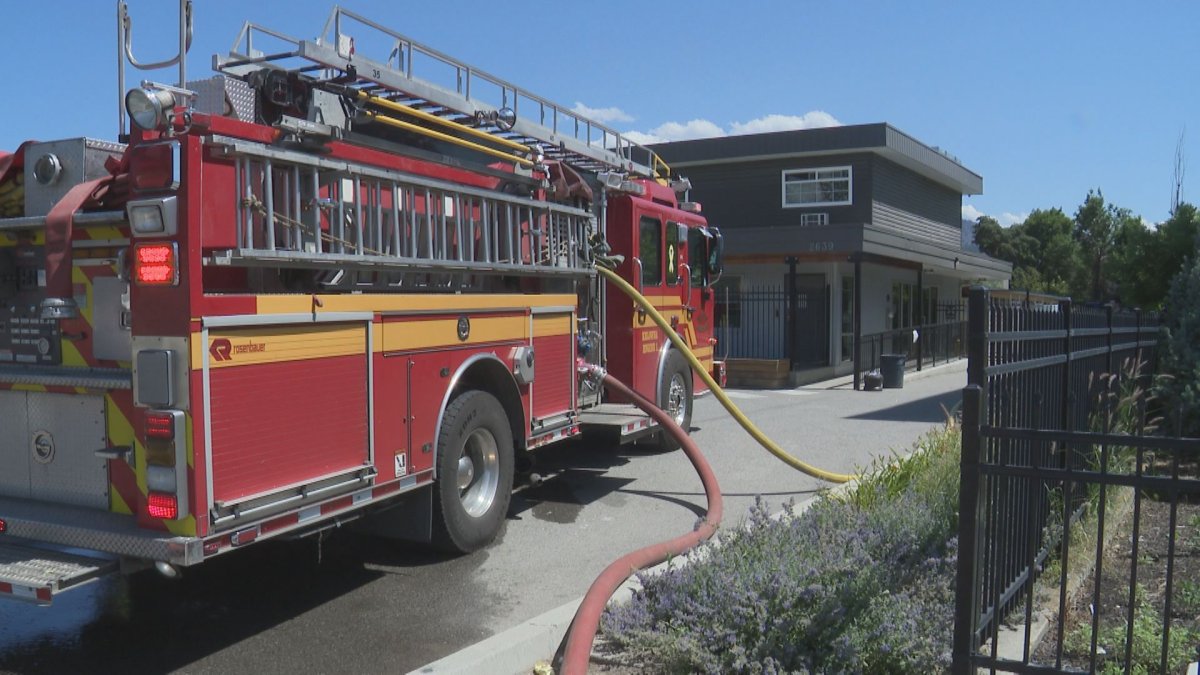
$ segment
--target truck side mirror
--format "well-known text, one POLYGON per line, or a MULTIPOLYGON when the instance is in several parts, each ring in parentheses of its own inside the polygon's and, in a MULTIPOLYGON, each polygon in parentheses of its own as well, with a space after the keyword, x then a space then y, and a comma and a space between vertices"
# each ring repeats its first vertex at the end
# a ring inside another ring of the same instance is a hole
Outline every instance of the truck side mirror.
POLYGON ((709 227, 709 232, 713 235, 709 243, 709 253, 707 263, 708 271, 711 278, 710 285, 715 284, 719 279, 723 272, 723 254, 724 242, 723 237, 718 228, 714 227, 709 227))

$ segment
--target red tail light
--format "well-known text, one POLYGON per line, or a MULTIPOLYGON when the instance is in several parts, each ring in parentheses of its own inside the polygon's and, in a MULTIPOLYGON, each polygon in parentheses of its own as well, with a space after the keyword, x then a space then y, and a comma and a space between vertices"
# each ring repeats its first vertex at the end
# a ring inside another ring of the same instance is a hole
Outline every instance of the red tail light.
POLYGON ((0 534, 4 534, 7 530, 7 523, 4 519, 0 518, 0 534))
POLYGON ((178 260, 176 243, 148 243, 146 244, 137 244, 134 249, 134 280, 141 285, 175 285, 178 281, 178 260))
POLYGON ((174 422, 174 417, 166 413, 162 413, 148 412, 145 418, 145 429, 146 437, 152 439, 173 440, 175 435, 174 422))
POLYGON ((155 518, 173 520, 177 518, 178 514, 178 505, 176 495, 156 492, 150 492, 148 496, 148 512, 150 516, 155 518))

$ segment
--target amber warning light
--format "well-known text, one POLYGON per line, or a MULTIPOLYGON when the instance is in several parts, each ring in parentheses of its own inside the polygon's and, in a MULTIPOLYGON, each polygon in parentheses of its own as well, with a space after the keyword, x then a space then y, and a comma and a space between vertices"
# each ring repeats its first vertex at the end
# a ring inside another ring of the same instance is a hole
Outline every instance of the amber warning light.
POLYGON ((173 243, 148 243, 136 245, 134 251, 134 279, 139 285, 150 286, 174 285, 178 283, 178 264, 177 245, 173 243))

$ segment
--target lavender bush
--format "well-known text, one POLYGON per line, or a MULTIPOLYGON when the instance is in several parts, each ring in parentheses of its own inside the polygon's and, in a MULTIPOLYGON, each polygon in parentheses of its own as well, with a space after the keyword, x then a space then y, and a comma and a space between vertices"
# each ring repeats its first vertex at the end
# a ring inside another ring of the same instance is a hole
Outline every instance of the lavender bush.
POLYGON ((958 432, 952 427, 923 438, 914 460, 927 464, 907 488, 897 489, 894 462, 889 473, 876 468, 855 490, 874 492, 869 498, 822 499, 802 514, 771 520, 761 501, 752 509, 747 527, 728 530, 717 545, 707 547, 689 563, 641 579, 643 587, 630 602, 608 609, 602 627, 606 638, 646 670, 664 672, 748 673, 821 672, 888 673, 944 671, 949 665, 956 546, 952 537, 957 499, 958 432), (945 480, 929 480, 931 473, 945 480))

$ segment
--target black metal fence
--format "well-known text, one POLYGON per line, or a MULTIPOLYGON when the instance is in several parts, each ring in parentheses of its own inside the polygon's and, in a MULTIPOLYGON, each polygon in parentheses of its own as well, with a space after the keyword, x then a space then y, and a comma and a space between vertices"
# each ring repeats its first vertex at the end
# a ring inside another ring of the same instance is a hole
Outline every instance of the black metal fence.
POLYGON ((924 367, 962 358, 966 355, 966 335, 967 325, 965 321, 952 321, 935 324, 918 326, 863 335, 861 356, 864 372, 879 368, 883 354, 901 354, 906 356, 905 366, 907 370, 920 370, 924 367))
POLYGON ((1167 436, 1155 427, 1156 409, 1148 388, 1156 357, 1157 316, 1075 304, 1068 299, 972 288, 968 314, 968 386, 964 389, 957 598, 953 655, 954 672, 963 674, 984 668, 1023 673, 1094 672, 1106 662, 1136 673, 1135 660, 1149 672, 1166 672, 1177 655, 1170 634, 1180 586, 1176 571, 1177 525, 1181 508, 1200 497, 1195 461, 1200 455, 1200 440, 1167 436), (1165 543, 1151 544, 1146 537, 1152 512, 1164 519, 1165 543), (1162 635, 1151 659, 1142 654, 1144 634, 1157 625, 1162 635), (1105 541, 1125 542, 1117 563, 1107 563, 1105 541), (1035 627, 1049 623, 1042 640, 1035 627))
POLYGON ((735 291, 728 288, 717 291, 715 317, 718 352, 722 358, 782 359, 787 357, 786 341, 787 294, 782 286, 759 286, 743 288, 735 291))

